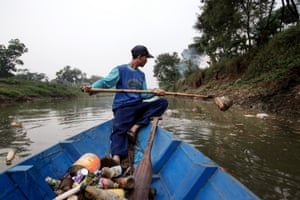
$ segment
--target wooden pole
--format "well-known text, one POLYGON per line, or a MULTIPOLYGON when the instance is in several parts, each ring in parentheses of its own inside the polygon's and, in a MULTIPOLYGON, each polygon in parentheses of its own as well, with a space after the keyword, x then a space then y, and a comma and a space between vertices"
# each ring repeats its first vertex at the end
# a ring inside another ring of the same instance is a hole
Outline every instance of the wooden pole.
MULTIPOLYGON (((233 104, 233 101, 227 97, 223 96, 224 97, 215 97, 212 95, 204 95, 185 93, 175 92, 171 92, 165 91, 165 95, 180 96, 189 97, 193 97, 205 99, 213 98, 215 101, 215 102, 221 111, 225 111, 229 109, 233 104)), ((106 92, 111 93, 115 92, 128 93, 137 93, 152 94, 156 94, 154 90, 145 90, 125 89, 116 89, 96 88, 88 88, 90 89, 85 92, 91 93, 106 92)), ((82 91, 84 91, 83 88, 82 91)))
MULTIPOLYGON (((154 90, 144 90, 126 89, 114 89, 96 88, 92 88, 88 91, 91 92, 95 92, 93 93, 102 92, 107 92, 111 93, 113 92, 130 93, 138 93, 151 94, 155 94, 154 90)), ((213 98, 213 96, 207 95, 189 94, 187 93, 171 92, 166 91, 165 94, 166 95, 178 96, 195 97, 206 99, 209 98, 213 98)))

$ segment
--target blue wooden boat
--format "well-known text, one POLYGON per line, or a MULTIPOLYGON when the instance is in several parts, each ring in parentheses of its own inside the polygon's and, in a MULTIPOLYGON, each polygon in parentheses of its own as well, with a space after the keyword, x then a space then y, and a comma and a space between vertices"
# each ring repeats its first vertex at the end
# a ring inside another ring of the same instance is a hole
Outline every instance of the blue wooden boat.
MULTIPOLYGON (((158 127, 152 148, 151 157, 153 168, 153 174, 151 187, 156 188, 157 193, 154 199, 161 200, 203 199, 214 200, 226 199, 231 200, 258 199, 258 197, 250 191, 238 181, 210 159, 190 145, 180 140, 170 133, 163 129, 158 127)), ((77 159, 85 153, 94 153, 101 157, 110 155, 110 146, 109 137, 111 132, 112 120, 108 121, 61 142, 19 163, 0 174, 0 199, 13 200, 19 200, 26 199, 30 200, 53 199, 56 195, 45 180, 45 177, 50 176, 54 178, 60 178, 77 159)), ((135 156, 136 163, 141 157, 141 151, 146 148, 152 124, 139 130, 139 135, 136 147, 141 150, 135 156)))

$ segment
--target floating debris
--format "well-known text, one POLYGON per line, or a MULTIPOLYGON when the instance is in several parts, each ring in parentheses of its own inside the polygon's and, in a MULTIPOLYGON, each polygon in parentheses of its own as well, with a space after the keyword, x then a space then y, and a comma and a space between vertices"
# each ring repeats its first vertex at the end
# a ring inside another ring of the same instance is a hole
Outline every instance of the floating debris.
POLYGON ((230 107, 233 105, 233 101, 226 96, 221 96, 223 97, 217 97, 214 99, 216 104, 217 104, 221 111, 225 111, 230 107))
POLYGON ((171 116, 175 114, 175 115, 181 113, 177 110, 175 110, 167 109, 164 114, 167 116, 171 116))
POLYGON ((14 121, 10 123, 10 127, 15 128, 22 128, 22 123, 18 121, 14 121))
POLYGON ((265 113, 257 113, 256 115, 250 114, 246 114, 243 116, 250 118, 254 118, 254 117, 262 119, 265 119, 269 117, 269 115, 265 113))
POLYGON ((12 163, 12 161, 15 157, 16 153, 16 149, 14 148, 13 148, 9 150, 6 157, 6 165, 11 165, 12 163))
POLYGON ((249 118, 253 117, 257 117, 255 115, 249 114, 245 114, 244 116, 249 118))
POLYGON ((269 117, 269 115, 265 113, 259 113, 255 115, 257 116, 256 117, 261 119, 265 119, 269 117))

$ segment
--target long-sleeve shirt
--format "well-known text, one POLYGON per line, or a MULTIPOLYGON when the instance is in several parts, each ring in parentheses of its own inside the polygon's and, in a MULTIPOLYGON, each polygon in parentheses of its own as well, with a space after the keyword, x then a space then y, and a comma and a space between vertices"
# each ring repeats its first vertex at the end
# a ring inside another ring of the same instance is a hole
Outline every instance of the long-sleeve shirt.
MULTIPOLYGON (((130 89, 143 90, 147 90, 146 80, 145 79, 145 75, 141 70, 132 68, 127 64, 123 64, 112 69, 110 73, 104 78, 99 80, 92 84, 93 89, 94 88, 111 88, 115 87, 118 89, 130 89)), ((136 93, 116 93, 113 104, 112 108, 115 109, 121 106, 142 101, 142 99, 148 99, 154 96, 154 94, 136 93)))

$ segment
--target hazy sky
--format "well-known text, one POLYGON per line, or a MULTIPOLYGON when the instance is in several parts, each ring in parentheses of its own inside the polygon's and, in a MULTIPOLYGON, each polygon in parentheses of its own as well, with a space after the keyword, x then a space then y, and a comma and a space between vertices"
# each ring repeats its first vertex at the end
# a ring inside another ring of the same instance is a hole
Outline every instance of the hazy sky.
MULTIPOLYGON (((78 68, 83 72, 87 73, 88 77, 92 75, 105 76, 116 65, 127 63, 131 60, 130 50, 137 44, 144 44, 154 56, 164 53, 171 53, 175 52, 179 54, 193 41, 193 37, 198 36, 198 32, 192 27, 196 22, 199 11, 200 1, 194 0, 109 0, 105 1, 99 0, 0 0, 0 44, 7 46, 9 40, 18 38, 30 50, 21 57, 24 62, 23 68, 28 68, 31 72, 46 73, 50 79, 55 78, 55 73, 67 65, 78 68)), ((146 73, 149 87, 154 86, 153 69, 154 59, 148 59, 148 63, 142 70, 146 73)))

